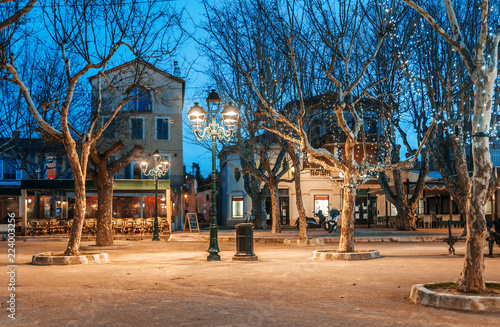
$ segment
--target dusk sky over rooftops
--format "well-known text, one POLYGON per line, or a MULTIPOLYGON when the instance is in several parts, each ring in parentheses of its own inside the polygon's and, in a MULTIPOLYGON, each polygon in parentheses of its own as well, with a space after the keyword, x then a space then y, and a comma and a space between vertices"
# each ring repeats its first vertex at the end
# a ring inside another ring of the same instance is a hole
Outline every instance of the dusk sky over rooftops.
MULTIPOLYGON (((211 172, 211 152, 202 146, 196 141, 193 145, 194 136, 189 126, 186 115, 187 111, 197 102, 206 109, 206 98, 210 89, 214 88, 214 86, 204 73, 207 67, 207 63, 198 49, 194 40, 188 39, 186 43, 172 60, 178 60, 181 68, 181 77, 186 80, 186 89, 183 113, 183 120, 184 124, 183 131, 183 142, 184 156, 183 160, 186 167, 187 172, 191 172, 191 167, 194 162, 199 163, 202 175, 205 176, 211 172)), ((197 37, 203 37, 200 30, 194 31, 195 27, 193 21, 197 23, 201 22, 204 18, 204 7, 200 0, 188 0, 176 2, 176 8, 180 9, 185 6, 185 12, 184 17, 185 27, 190 33, 194 32, 197 37)))

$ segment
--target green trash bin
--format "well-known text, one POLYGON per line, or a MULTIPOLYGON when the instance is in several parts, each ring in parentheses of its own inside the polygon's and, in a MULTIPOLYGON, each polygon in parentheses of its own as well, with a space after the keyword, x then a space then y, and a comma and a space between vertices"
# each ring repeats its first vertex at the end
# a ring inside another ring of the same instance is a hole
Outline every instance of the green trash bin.
POLYGON ((236 253, 233 257, 233 260, 238 261, 253 261, 258 260, 258 258, 253 251, 253 231, 254 225, 251 223, 242 223, 235 226, 236 230, 236 253))

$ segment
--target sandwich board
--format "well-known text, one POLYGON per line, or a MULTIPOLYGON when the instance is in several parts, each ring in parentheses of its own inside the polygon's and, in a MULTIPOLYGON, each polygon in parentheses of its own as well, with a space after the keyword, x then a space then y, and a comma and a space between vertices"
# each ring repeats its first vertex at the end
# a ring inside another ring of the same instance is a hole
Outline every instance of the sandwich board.
POLYGON ((196 213, 186 213, 185 217, 184 228, 183 232, 187 231, 186 230, 187 228, 191 232, 194 230, 200 232, 199 226, 196 213))

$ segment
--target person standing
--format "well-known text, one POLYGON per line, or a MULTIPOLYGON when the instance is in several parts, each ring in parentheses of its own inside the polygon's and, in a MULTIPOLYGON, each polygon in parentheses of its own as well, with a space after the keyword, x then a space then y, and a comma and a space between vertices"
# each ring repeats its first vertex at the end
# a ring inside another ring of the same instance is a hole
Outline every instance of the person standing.
MULTIPOLYGON (((489 257, 494 258, 493 249, 494 244, 495 240, 496 234, 492 229, 492 222, 487 222, 487 230, 489 234, 488 238, 487 236, 489 252, 489 257)), ((495 224, 495 228, 497 227, 495 224)))

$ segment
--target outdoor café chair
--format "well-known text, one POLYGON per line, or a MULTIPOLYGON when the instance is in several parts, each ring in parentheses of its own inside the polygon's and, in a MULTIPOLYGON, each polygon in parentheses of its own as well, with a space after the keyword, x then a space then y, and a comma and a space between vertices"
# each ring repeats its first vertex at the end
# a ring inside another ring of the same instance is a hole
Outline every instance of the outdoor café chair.
POLYGON ((59 220, 55 218, 51 218, 49 222, 49 228, 51 232, 56 233, 61 233, 62 229, 63 231, 63 225, 62 227, 59 220))
POLYGON ((39 226, 42 234, 47 234, 49 231, 49 225, 47 219, 41 219, 39 222, 39 226))
POLYGON ((142 218, 136 218, 134 222, 133 232, 136 233, 140 233, 144 234, 144 219, 142 218))
POLYGON ((114 224, 113 225, 113 229, 115 234, 120 233, 121 235, 124 231, 124 224, 123 219, 119 218, 115 219, 113 219, 114 224))
POLYGON ((132 218, 128 218, 124 223, 124 234, 128 233, 132 234, 134 230, 134 219, 132 218))

